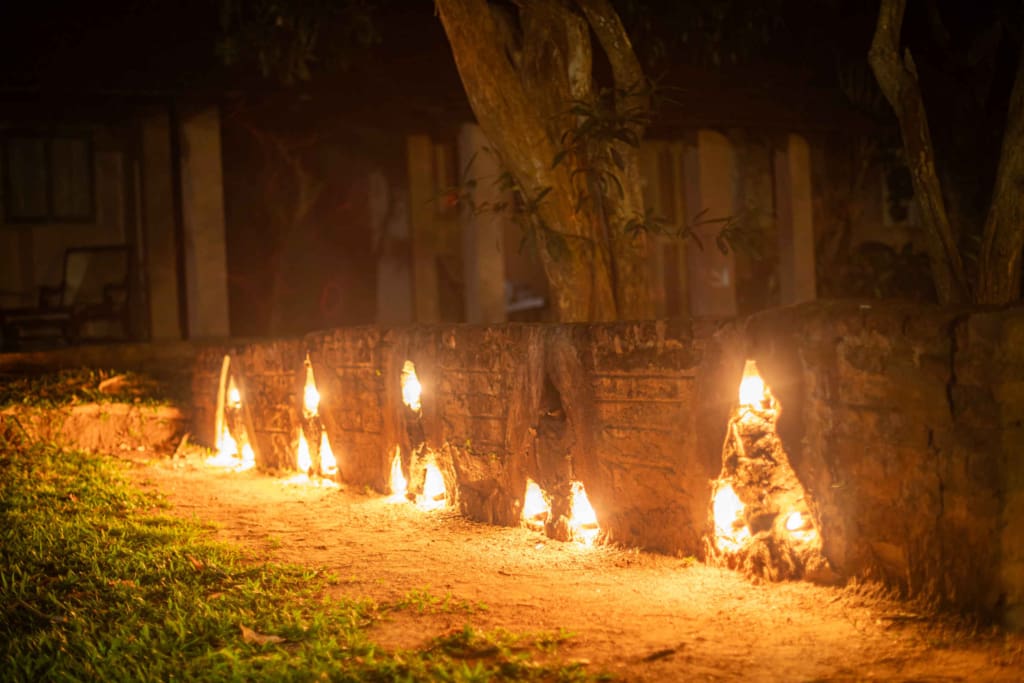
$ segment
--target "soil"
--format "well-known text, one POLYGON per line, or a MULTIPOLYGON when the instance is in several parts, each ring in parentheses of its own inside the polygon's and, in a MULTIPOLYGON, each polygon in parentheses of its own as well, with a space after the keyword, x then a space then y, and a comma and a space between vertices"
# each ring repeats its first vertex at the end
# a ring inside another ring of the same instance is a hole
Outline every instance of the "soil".
POLYGON ((214 523, 218 538, 244 546, 267 559, 324 568, 339 576, 338 594, 392 605, 423 589, 450 602, 421 609, 381 610, 384 617, 373 626, 369 636, 388 650, 417 648, 468 623, 475 628, 527 632, 567 630, 573 634, 558 650, 560 660, 586 662, 588 670, 632 681, 716 680, 789 681, 911 680, 916 681, 1015 681, 1024 679, 1024 637, 980 629, 886 597, 876 586, 829 588, 802 582, 754 583, 738 573, 702 565, 694 561, 617 548, 556 541, 524 528, 503 528, 470 522, 449 509, 425 511, 408 502, 393 502, 378 495, 302 483, 255 472, 236 473, 206 466, 197 452, 181 457, 135 460, 129 471, 135 481, 166 496, 175 514, 214 523))

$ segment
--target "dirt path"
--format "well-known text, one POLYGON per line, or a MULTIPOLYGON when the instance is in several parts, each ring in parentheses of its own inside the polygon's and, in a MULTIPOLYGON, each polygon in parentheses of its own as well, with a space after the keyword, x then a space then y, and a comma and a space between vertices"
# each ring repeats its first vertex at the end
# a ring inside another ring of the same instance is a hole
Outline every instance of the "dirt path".
POLYGON ((800 583, 754 585, 736 574, 669 557, 552 541, 527 529, 493 527, 470 522, 449 511, 424 512, 413 506, 335 489, 293 484, 257 473, 232 473, 203 466, 198 458, 141 462, 130 470, 135 481, 164 493, 178 515, 216 523, 220 538, 254 549, 271 559, 328 568, 343 579, 339 592, 392 604, 423 588, 467 607, 393 611, 370 634, 387 649, 411 648, 468 623, 478 628, 529 631, 565 629, 576 634, 560 648, 560 657, 589 662, 589 669, 636 681, 718 680, 783 681, 819 680, 1024 681, 1024 639, 993 634, 975 638, 945 623, 920 617, 908 608, 850 589, 831 589, 800 583))

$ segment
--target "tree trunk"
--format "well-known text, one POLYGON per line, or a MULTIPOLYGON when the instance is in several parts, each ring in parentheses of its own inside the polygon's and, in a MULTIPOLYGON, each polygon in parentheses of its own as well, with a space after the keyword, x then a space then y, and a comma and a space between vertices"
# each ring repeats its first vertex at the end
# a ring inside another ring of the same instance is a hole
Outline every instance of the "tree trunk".
POLYGON ((952 228, 936 170, 932 142, 914 63, 908 50, 901 60, 899 42, 906 0, 882 0, 876 29, 869 53, 869 61, 881 89, 897 116, 899 126, 925 233, 927 250, 935 286, 940 302, 947 304, 966 302, 969 298, 969 290, 958 245, 952 228))
POLYGON ((1021 257, 1024 246, 1024 202, 1021 197, 1024 190, 1024 45, 1022 47, 1008 112, 1001 153, 992 200, 985 224, 980 255, 979 281, 976 293, 976 301, 983 304, 1004 305, 1018 300, 1020 296, 1021 257))
MULTIPOLYGON (((606 0, 593 0, 583 3, 586 19, 566 4, 541 0, 524 0, 518 3, 518 22, 503 18, 502 8, 493 8, 484 0, 437 0, 436 5, 471 105, 481 127, 523 195, 529 221, 536 235, 556 317, 563 321, 608 320, 620 317, 649 317, 651 308, 644 264, 644 239, 624 239, 626 221, 621 217, 643 212, 636 150, 619 152, 625 167, 613 170, 625 192, 617 201, 601 201, 592 196, 585 180, 593 172, 593 161, 579 150, 565 151, 564 136, 580 122, 570 111, 573 103, 594 99, 589 31, 593 27, 605 49, 627 50, 636 62, 621 25, 606 0), (593 24, 601 18, 600 29, 593 24)), ((628 57, 609 54, 618 85, 617 61, 628 64, 628 57)))

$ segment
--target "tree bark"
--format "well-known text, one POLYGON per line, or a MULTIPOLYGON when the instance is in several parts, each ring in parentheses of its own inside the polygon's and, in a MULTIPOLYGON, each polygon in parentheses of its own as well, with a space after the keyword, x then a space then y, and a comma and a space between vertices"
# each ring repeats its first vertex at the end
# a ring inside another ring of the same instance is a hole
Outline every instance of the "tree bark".
POLYGON ((620 173, 621 195, 615 187, 605 193, 603 216, 608 228, 613 267, 613 281, 619 317, 625 319, 648 319, 655 313, 651 296, 647 260, 647 232, 627 230, 631 220, 644 221, 645 215, 639 157, 639 143, 645 130, 641 121, 647 118, 650 106, 647 81, 620 18, 607 0, 576 0, 612 66, 616 98, 617 114, 626 119, 637 119, 627 126, 637 144, 619 140, 612 143, 617 158, 621 163, 620 173))
POLYGON ((1024 46, 1022 46, 1010 102, 993 195, 983 232, 980 260, 979 281, 976 293, 976 301, 983 304, 1004 305, 1020 298, 1021 257, 1024 246, 1024 153, 1024 46))
POLYGON ((650 317, 651 309, 645 266, 646 246, 642 237, 625 239, 625 225, 633 214, 643 215, 636 149, 617 150, 624 167, 613 169, 625 192, 613 201, 587 201, 586 182, 593 160, 577 149, 565 155, 563 136, 580 122, 571 112, 573 102, 593 101, 592 50, 588 33, 593 27, 613 66, 617 85, 642 81, 642 73, 622 26, 607 0, 589 0, 581 5, 583 17, 568 3, 539 0, 517 1, 521 45, 509 38, 518 30, 497 22, 486 0, 436 0, 436 5, 468 97, 479 124, 519 186, 529 209, 557 318, 563 321, 609 320, 621 317, 650 317))
POLYGON ((882 0, 875 32, 868 57, 870 64, 882 91, 897 116, 906 155, 906 160, 911 172, 914 190, 925 230, 926 244, 935 285, 940 302, 950 304, 966 302, 971 297, 958 245, 952 228, 936 170, 933 147, 915 66, 908 50, 902 60, 899 52, 900 34, 907 0, 882 0))

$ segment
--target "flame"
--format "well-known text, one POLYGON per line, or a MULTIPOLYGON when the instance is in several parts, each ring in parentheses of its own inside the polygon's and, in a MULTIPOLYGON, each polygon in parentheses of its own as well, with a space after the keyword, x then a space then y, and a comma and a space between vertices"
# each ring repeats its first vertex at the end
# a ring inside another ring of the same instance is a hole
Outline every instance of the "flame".
POLYGON ((242 445, 241 461, 237 468, 238 471, 244 471, 255 467, 255 455, 252 447, 247 441, 242 445))
POLYGON ((305 411, 311 416, 317 415, 320 401, 320 395, 315 383, 312 367, 307 360, 306 371, 306 378, 303 395, 303 406, 305 411))
POLYGON ((309 446, 304 434, 300 428, 296 459, 296 466, 300 473, 308 473, 312 465, 312 459, 309 446))
POLYGON ((412 361, 406 360, 403 365, 401 376, 401 388, 403 401, 407 407, 416 412, 421 411, 421 396, 422 388, 415 371, 415 367, 412 361))
POLYGON ((741 408, 756 409, 761 409, 763 404, 767 397, 766 387, 758 372, 755 362, 752 360, 747 360, 744 369, 743 375, 739 389, 739 403, 741 408))
POLYGON ((336 475, 338 470, 337 465, 337 460, 330 445, 326 431, 321 433, 320 456, 321 464, 320 468, 322 476, 332 476, 336 475))
POLYGON ((396 446, 394 455, 391 466, 389 486, 392 494, 391 499, 394 501, 404 501, 407 491, 407 481, 402 471, 400 449, 396 446))
POLYGON ((749 530, 746 526, 743 517, 745 507, 731 485, 726 484, 719 487, 714 497, 713 508, 713 514, 716 536, 716 544, 722 549, 734 552, 739 549, 750 536, 749 530))
POLYGON ((226 425, 225 425, 217 445, 218 456, 222 458, 233 458, 237 455, 239 451, 237 442, 232 435, 226 425))
POLYGON ((528 477, 526 485, 523 502, 522 519, 528 523, 533 523, 544 520, 550 513, 550 506, 542 490, 538 484, 528 477))
POLYGON ((804 525, 804 520, 802 514, 798 511, 793 511, 787 518, 785 524, 786 529, 790 532, 800 530, 804 525))
POLYGON ((422 495, 418 502, 418 506, 424 509, 436 509, 442 507, 446 504, 446 489, 444 479, 442 473, 434 462, 430 461, 425 464, 425 476, 422 495))
POLYGON ((255 455, 252 447, 243 435, 243 440, 240 449, 238 442, 230 432, 226 424, 217 442, 217 454, 206 459, 205 463, 209 466, 231 469, 235 471, 244 471, 255 467, 255 455))
POLYGON ((596 514, 587 496, 582 482, 577 482, 572 483, 569 524, 574 538, 587 545, 593 544, 600 531, 596 514))
POLYGON ((240 391, 235 382, 234 378, 232 377, 229 382, 228 397, 228 403, 230 408, 237 409, 241 407, 241 396, 240 391))

